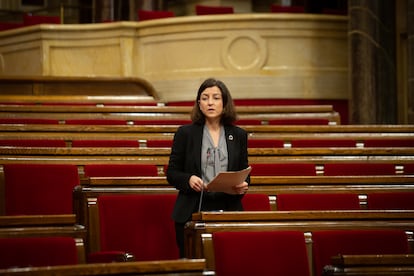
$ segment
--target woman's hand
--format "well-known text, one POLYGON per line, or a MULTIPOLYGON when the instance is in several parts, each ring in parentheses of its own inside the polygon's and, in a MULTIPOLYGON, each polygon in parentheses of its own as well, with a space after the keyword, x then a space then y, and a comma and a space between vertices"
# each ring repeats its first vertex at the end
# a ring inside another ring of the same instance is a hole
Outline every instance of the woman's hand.
POLYGON ((195 175, 192 175, 189 180, 189 184, 192 189, 197 192, 201 192, 201 191, 203 188, 204 184, 202 179, 195 175))
POLYGON ((243 183, 233 186, 234 193, 239 194, 245 194, 247 192, 248 188, 248 184, 247 182, 243 182, 243 183))

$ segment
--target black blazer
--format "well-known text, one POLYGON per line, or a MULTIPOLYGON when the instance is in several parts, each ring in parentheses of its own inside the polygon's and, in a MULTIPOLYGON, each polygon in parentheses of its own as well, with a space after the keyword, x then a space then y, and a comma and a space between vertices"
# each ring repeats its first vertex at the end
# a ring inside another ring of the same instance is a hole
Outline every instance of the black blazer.
MULTIPOLYGON (((192 213, 197 212, 200 197, 200 193, 193 190, 188 183, 192 174, 201 177, 201 150, 204 125, 191 124, 179 127, 175 134, 167 172, 167 181, 179 191, 177 200, 173 211, 172 218, 177 222, 183 223, 191 219, 192 213)), ((243 129, 233 125, 224 126, 228 153, 228 171, 236 171, 248 167, 247 132, 243 129)), ((241 202, 242 195, 231 195, 222 193, 222 196, 226 201, 227 210, 243 210, 241 202)), ((246 181, 250 182, 249 176, 246 181)))

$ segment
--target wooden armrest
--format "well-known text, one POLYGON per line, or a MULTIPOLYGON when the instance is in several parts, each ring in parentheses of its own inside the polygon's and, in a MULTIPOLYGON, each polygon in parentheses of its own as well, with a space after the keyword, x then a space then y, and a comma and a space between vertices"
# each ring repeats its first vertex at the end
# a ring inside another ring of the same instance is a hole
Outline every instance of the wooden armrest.
POLYGON ((75 214, 65 214, 61 215, 32 215, 10 216, 0 216, 0 227, 21 226, 29 226, 33 225, 37 226, 56 225, 74 225, 76 222, 76 218, 75 214))
POLYGON ((414 265, 414 254, 386 254, 384 255, 340 255, 332 257, 332 264, 340 266, 359 266, 382 265, 414 265))

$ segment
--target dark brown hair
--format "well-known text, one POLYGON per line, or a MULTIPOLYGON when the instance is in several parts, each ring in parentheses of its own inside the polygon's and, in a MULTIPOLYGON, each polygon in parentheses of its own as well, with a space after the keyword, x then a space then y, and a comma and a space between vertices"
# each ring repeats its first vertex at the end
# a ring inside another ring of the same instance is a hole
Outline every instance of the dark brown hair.
POLYGON ((191 113, 191 119, 193 123, 204 124, 205 120, 205 116, 201 111, 199 106, 199 102, 202 92, 207 88, 217 86, 221 92, 223 104, 223 112, 221 118, 221 123, 224 125, 229 125, 234 123, 237 119, 237 115, 234 103, 230 93, 228 89, 225 84, 221 81, 213 78, 207 78, 201 85, 198 90, 197 96, 191 113))

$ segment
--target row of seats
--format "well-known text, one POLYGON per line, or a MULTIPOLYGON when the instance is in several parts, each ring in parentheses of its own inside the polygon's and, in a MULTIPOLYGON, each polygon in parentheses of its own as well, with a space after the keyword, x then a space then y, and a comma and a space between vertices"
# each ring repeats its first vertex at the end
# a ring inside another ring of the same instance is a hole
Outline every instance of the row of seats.
MULTIPOLYGON (((73 165, 43 164, 7 164, 3 166, 4 173, 5 215, 63 214, 73 213, 73 191, 75 187, 81 184, 77 166, 73 165)), ((347 193, 321 194, 308 192, 289 194, 277 193, 277 210, 318 209, 330 208, 335 209, 360 209, 360 201, 357 193, 347 193)), ((153 165, 122 165, 96 164, 84 167, 86 177, 145 177, 150 176, 155 177, 159 175, 158 168, 153 165)), ((372 193, 368 193, 367 205, 369 209, 386 208, 414 208, 413 193, 372 193)), ((282 164, 283 169, 278 175, 289 175, 297 172, 287 172, 287 164, 282 164)), ((252 176, 263 175, 267 173, 252 169, 252 176)), ((383 175, 384 169, 380 167, 380 171, 372 175, 383 175)), ((269 205, 269 199, 266 194, 264 203, 269 205)), ((351 168, 355 170, 363 166, 359 165, 351 168)), ((252 206, 253 209, 257 209, 252 203, 245 206, 252 206)), ((268 174, 276 174, 276 172, 268 172, 268 174)), ((368 169, 362 167, 362 172, 368 169)), ((253 166, 260 167, 261 163, 253 166)), ((251 203, 259 199, 255 198, 251 203)))
MULTIPOLYGON (((136 120, 112 119, 66 119, 62 120, 58 119, 28 118, 0 118, 0 124, 56 124, 79 125, 179 125, 190 124, 192 120, 186 119, 156 119, 148 120, 150 119, 136 120)), ((326 125, 335 124, 337 123, 326 118, 282 118, 278 119, 240 119, 235 122, 239 125, 326 125)))
MULTIPOLYGON (((226 14, 232 14, 235 12, 233 6, 218 6, 204 5, 197 4, 195 7, 195 15, 203 15, 226 14)), ((175 17, 175 13, 173 11, 161 10, 156 10, 152 11, 148 10, 138 10, 138 20, 142 21, 156 19, 175 17)), ((269 10, 272 13, 306 13, 305 6, 301 5, 291 5, 287 6, 276 4, 271 4, 269 10)), ((322 12, 328 14, 337 14, 344 15, 348 12, 345 10, 333 9, 329 9, 325 8, 322 12)))
MULTIPOLYGON (((414 137, 412 138, 381 138, 371 139, 367 138, 362 140, 348 139, 328 139, 324 138, 314 139, 294 139, 290 140, 276 139, 248 139, 248 148, 324 148, 328 147, 341 148, 361 148, 365 147, 369 148, 376 147, 414 147, 414 137)), ((70 147, 165 147, 170 148, 172 145, 172 139, 157 139, 135 140, 109 140, 105 139, 95 140, 74 140, 67 143, 64 139, 0 139, 0 146, 17 147, 67 147, 70 142, 70 147)))
POLYGON ((23 17, 22 22, 0 22, 0 31, 12 29, 29 26, 40 24, 60 24, 61 20, 59 16, 33 15, 35 14, 27 13, 23 15, 23 17))
MULTIPOLYGON (((203 235, 203 242, 206 253, 207 263, 214 264, 208 268, 215 271, 216 275, 232 275, 240 270, 247 273, 258 273, 262 275, 292 275, 285 273, 294 273, 293 275, 320 275, 324 267, 330 264, 333 256, 354 254, 372 254, 376 255, 391 254, 409 254, 413 252, 409 247, 407 233, 403 230, 378 229, 362 230, 348 229, 346 230, 318 230, 307 232, 293 230, 287 231, 271 231, 267 230, 257 231, 221 231, 215 232, 210 235, 203 235), (206 251, 213 249, 213 254, 206 251), (212 242, 212 246, 207 245, 212 242)), ((34 266, 70 264, 77 264, 77 253, 74 247, 74 240, 67 237, 31 237, 29 238, 0 238, 0 248, 9 254, 0 260, 0 268, 21 267, 27 265, 34 266)), ((101 255, 119 253, 119 249, 109 251, 100 251, 101 255)), ((119 233, 112 242, 119 241, 126 233, 119 233)), ((160 249, 164 252, 169 251, 168 246, 160 249)), ((145 248, 140 244, 139 255, 145 248)), ((132 244, 127 244, 125 248, 132 248, 132 244)), ((167 236, 168 232, 163 231, 162 235, 167 236)), ((97 256, 98 252, 90 256, 97 256)), ((120 224, 115 227, 120 229, 120 224)), ((158 243, 158 239, 152 242, 158 243)), ((104 261, 101 257, 98 261, 104 261)), ((116 208, 115 212, 121 210, 116 208)), ((135 238, 141 235, 134 235, 135 238)))
MULTIPOLYGON (((366 207, 362 208, 362 202, 359 194, 353 193, 305 193, 282 193, 276 195, 276 209, 279 211, 300 211, 323 210, 359 210, 363 209, 372 210, 414 210, 414 192, 379 192, 373 192, 363 195, 366 207)), ((246 211, 271 211, 270 201, 268 195, 264 194, 247 194, 243 199, 243 205, 246 211)))
POLYGON ((302 231, 291 231, 226 231, 216 232, 209 236, 205 236, 204 239, 211 239, 213 250, 215 275, 294 275, 299 276, 322 275, 324 267, 330 264, 333 256, 349 254, 369 254, 373 255, 394 254, 408 254, 410 251, 406 233, 402 230, 348 230, 314 231, 307 238, 302 231), (307 249, 309 241, 311 245, 311 250, 307 249))
MULTIPOLYGON (((130 210, 132 203, 128 203, 128 202, 127 198, 129 198, 129 196, 127 197, 120 197, 121 199, 120 201, 125 204, 127 205, 124 207, 128 209, 126 210, 130 210)), ((128 227, 131 227, 131 219, 125 219, 125 216, 123 220, 123 221, 128 224, 128 227)), ((114 223, 118 226, 120 225, 119 216, 120 215, 116 216, 115 215, 115 219, 119 219, 114 223)), ((102 261, 102 256, 104 255, 101 250, 99 254, 97 254, 101 257, 97 259, 102 261)), ((176 195, 168 195, 168 197, 171 197, 171 202, 175 201, 174 200, 174 196, 176 195)), ((118 233, 116 236, 119 241, 120 234, 123 235, 123 233, 118 233)), ((150 202, 155 203, 156 201, 153 197, 150 202)), ((142 208, 137 208, 138 211, 138 209, 145 210, 149 210, 146 208, 144 208, 140 207, 142 208)), ((164 197, 161 202, 168 202, 164 197)), ((91 254, 90 261, 91 261, 95 258, 91 254)), ((125 211, 120 213, 124 214, 129 212, 124 210, 125 211)), ((99 202, 99 196, 97 206, 101 206, 99 202)), ((161 204, 156 204, 156 206, 164 206, 161 204)), ((160 208, 164 211, 168 208, 160 208)), ((112 250, 103 250, 104 252, 107 251, 114 251, 112 250)), ((112 206, 111 210, 115 210, 112 206)), ((100 235, 104 235, 101 232, 100 235)), ((142 199, 140 201, 142 204, 142 199)), ((33 194, 30 195, 33 197, 33 194)), ((161 216, 157 216, 155 217, 159 217, 161 216)), ((97 228, 93 228, 91 229, 95 229, 97 228)), ((101 237, 101 241, 102 243, 102 239, 101 237)), ((148 233, 147 236, 145 237, 148 237, 148 233)), ((53 194, 49 195, 52 196, 52 195, 53 194)), ((167 213, 170 214, 170 212, 167 213)), ((153 216, 153 214, 150 215, 153 216)), ((100 221, 102 221, 101 218, 100 221)), ((166 222, 162 223, 165 224, 165 223, 166 222)), ((168 218, 169 220, 169 215, 168 218)))
POLYGON ((414 174, 414 163, 407 163, 400 166, 392 163, 393 162, 385 163, 353 162, 345 162, 341 163, 336 163, 315 164, 309 163, 260 163, 251 164, 252 168, 251 175, 254 176, 314 176, 318 175, 331 176, 354 176, 369 175, 374 176, 402 174, 414 174))

